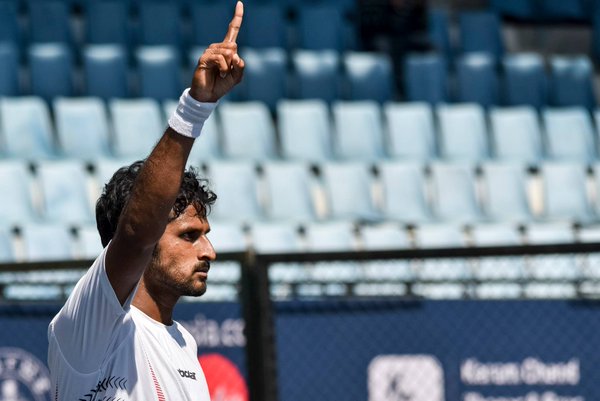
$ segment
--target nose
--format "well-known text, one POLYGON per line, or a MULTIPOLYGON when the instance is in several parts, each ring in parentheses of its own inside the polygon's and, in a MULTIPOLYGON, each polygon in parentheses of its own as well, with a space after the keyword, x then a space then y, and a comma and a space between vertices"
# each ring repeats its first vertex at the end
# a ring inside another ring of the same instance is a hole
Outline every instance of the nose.
POLYGON ((202 260, 206 260, 213 261, 216 259, 216 253, 210 241, 206 238, 202 241, 200 241, 200 244, 198 252, 198 259, 202 260))

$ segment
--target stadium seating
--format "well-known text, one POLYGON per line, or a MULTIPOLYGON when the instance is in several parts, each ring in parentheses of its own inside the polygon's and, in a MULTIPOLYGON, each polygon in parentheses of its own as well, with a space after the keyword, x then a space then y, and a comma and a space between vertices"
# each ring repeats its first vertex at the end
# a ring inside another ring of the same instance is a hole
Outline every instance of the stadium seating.
MULTIPOLYGON (((252 246, 257 252, 266 253, 291 252, 300 252, 303 248, 298 232, 298 227, 293 224, 281 222, 258 222, 252 224, 251 228, 252 236, 252 246)), ((281 265, 282 269, 293 267, 289 265, 281 265)))
POLYGON ((548 158, 556 160, 586 161, 590 162, 596 159, 597 153, 594 138, 594 133, 590 116, 586 110, 582 108, 562 108, 560 109, 545 109, 542 114, 545 126, 548 158))
POLYGON ((266 183, 267 207, 267 214, 271 219, 278 220, 301 221, 308 221, 315 220, 317 216, 312 197, 312 192, 309 168, 307 164, 299 162, 295 163, 291 162, 271 162, 263 165, 265 179, 266 183))
POLYGON ((213 222, 211 225, 211 230, 208 236, 213 246, 217 252, 243 252, 246 248, 246 237, 241 226, 237 223, 225 222, 213 222))
POLYGON ((490 53, 468 53, 460 57, 457 62, 457 68, 456 73, 458 86, 457 91, 457 101, 467 103, 476 103, 482 106, 487 107, 493 106, 499 104, 499 92, 500 88, 498 75, 496 65, 496 61, 490 53))
POLYGON ((128 18, 128 8, 125 1, 115 0, 107 0, 103 1, 91 1, 85 6, 86 38, 86 43, 91 44, 116 44, 127 48, 132 42, 132 35, 128 18))
POLYGON ((65 44, 57 43, 33 44, 28 50, 28 55, 30 71, 30 90, 33 95, 42 97, 49 102, 54 98, 60 96, 73 96, 75 92, 73 78, 73 56, 71 50, 65 44), (47 79, 50 75, 53 79, 47 79))
POLYGON ((548 84, 543 60, 539 54, 525 53, 523 54, 513 54, 507 55, 503 58, 504 78, 504 101, 506 105, 513 106, 528 105, 539 109, 547 104, 547 98, 548 84))
POLYGON ((207 46, 213 43, 217 43, 223 40, 223 27, 229 24, 231 17, 231 8, 229 4, 214 2, 206 4, 199 2, 192 2, 191 9, 192 44, 199 46, 207 46))
POLYGON ((460 48, 463 53, 482 52, 488 52, 498 60, 503 56, 504 48, 499 18, 496 14, 484 11, 474 11, 472 12, 462 12, 459 16, 460 38, 460 48))
POLYGON ((574 57, 554 56, 550 60, 551 71, 550 94, 550 103, 555 106, 560 107, 565 107, 574 106, 592 109, 596 104, 593 88, 593 68, 591 62, 587 56, 574 57))
POLYGON ((180 10, 178 2, 154 1, 150 2, 139 2, 138 7, 139 30, 137 40, 138 44, 146 46, 159 45, 165 45, 172 46, 176 49, 181 49, 183 43, 181 18, 179 14, 180 10))
POLYGON ((297 29, 297 47, 312 50, 320 50, 331 49, 340 52, 347 49, 344 37, 344 28, 342 15, 339 10, 334 6, 324 5, 302 4, 299 8, 298 12, 297 29), (322 22, 327 21, 327 23, 322 22))
POLYGON ((383 109, 386 121, 388 137, 387 146, 387 152, 391 158, 420 160, 427 161, 436 158, 436 135, 433 114, 431 107, 426 103, 387 103, 383 109))
POLYGON ((23 244, 23 250, 25 261, 40 261, 63 260, 71 259, 74 255, 74 247, 72 235, 68 226, 59 223, 55 224, 26 224, 21 227, 20 231, 23 244))
POLYGON ((77 231, 78 245, 78 251, 76 256, 83 259, 96 259, 101 252, 103 248, 98 230, 95 224, 89 224, 78 227, 77 231))
POLYGON ((444 55, 447 59, 451 59, 452 55, 452 50, 450 36, 450 17, 446 9, 429 9, 428 18, 428 38, 436 51, 444 55))
POLYGON ((482 220, 483 216, 480 209, 476 198, 475 187, 474 165, 467 163, 444 163, 436 162, 431 165, 433 200, 433 206, 434 216, 441 221, 456 222, 474 222, 482 220))
POLYGON ((0 42, 5 43, 12 43, 18 47, 23 46, 23 36, 18 19, 18 9, 17 4, 7 1, 2 1, 0 4, 0 42))
POLYGON ((447 83, 447 68, 445 59, 437 54, 423 54, 425 55, 415 54, 407 56, 404 77, 404 84, 406 95, 406 100, 411 101, 420 101, 427 102, 433 105, 445 102, 449 99, 447 83))
POLYGON ((28 7, 28 12, 30 20, 28 25, 30 29, 29 35, 31 43, 60 43, 69 44, 73 43, 73 36, 71 30, 69 10, 68 6, 65 1, 52 0, 47 1, 37 1, 29 2, 28 7))
POLYGON ((244 60, 246 64, 244 71, 244 79, 241 88, 243 91, 243 96, 248 100, 259 101, 265 103, 271 110, 275 109, 278 100, 285 98, 288 91, 287 72, 287 54, 283 48, 253 49, 246 48, 240 51, 240 55, 244 60))
POLYGON ((16 96, 20 94, 21 90, 19 80, 19 56, 18 51, 15 45, 11 43, 0 43, 0 96, 16 96))
POLYGON ((249 8, 244 16, 244 29, 240 31, 239 42, 241 46, 245 46, 253 48, 270 48, 275 47, 284 48, 288 48, 287 29, 283 7, 277 2, 264 4, 256 4, 249 8))
POLYGON ((147 156, 160 137, 164 130, 164 126, 162 121, 160 107, 158 103, 151 99, 114 99, 109 102, 109 108, 113 123, 112 130, 114 134, 112 148, 114 157, 122 159, 142 159, 147 156))
POLYGON ((88 96, 98 97, 106 101, 115 98, 127 98, 130 94, 130 89, 128 77, 128 68, 127 55, 125 49, 119 45, 109 45, 92 45, 86 46, 83 50, 83 59, 84 93, 88 96))
POLYGON ((527 184, 527 175, 525 166, 521 163, 517 162, 489 162, 482 165, 484 188, 484 206, 485 214, 492 220, 499 222, 525 222, 533 219, 533 215, 528 201, 527 184))
POLYGON ((169 46, 143 46, 136 49, 135 56, 138 68, 138 93, 140 97, 151 98, 159 101, 163 101, 169 99, 178 99, 184 87, 181 75, 179 54, 176 48, 169 46))
POLYGON ((294 71, 293 92, 293 96, 300 99, 320 99, 330 103, 337 99, 341 98, 340 65, 339 54, 333 50, 303 50, 299 49, 291 53, 291 60, 294 71))
POLYGON ((473 104, 458 104, 456 105, 442 105, 438 106, 437 111, 440 127, 440 153, 443 158, 449 160, 456 160, 479 161, 489 158, 489 150, 487 129, 484 111, 479 105, 473 104))
POLYGON ((522 107, 500 108, 494 108, 489 113, 491 129, 492 144, 495 159, 511 161, 519 161, 533 163, 537 162, 543 158, 542 141, 542 137, 539 118, 535 110, 529 106, 520 106, 522 107))
POLYGON ((19 224, 26 222, 35 221, 39 219, 39 215, 33 205, 33 198, 31 189, 32 179, 32 175, 26 163, 21 160, 2 160, 0 163, 0 202, 3 206, 0 210, 0 227, 19 224))
POLYGON ((382 103, 393 99, 394 79, 392 69, 392 63, 388 55, 380 54, 374 54, 363 52, 346 52, 343 58, 343 62, 347 78, 348 88, 348 94, 347 98, 354 101, 363 100, 372 100, 382 103))
POLYGON ((0 226, 0 263, 5 263, 14 262, 15 258, 13 246, 12 241, 12 236, 9 229, 6 227, 0 226))
POLYGON ((383 149, 383 129, 381 111, 378 105, 374 101, 349 102, 339 101, 333 104, 332 109, 335 127, 334 146, 336 156, 341 159, 346 160, 357 160, 372 161, 380 159, 384 156, 383 149))

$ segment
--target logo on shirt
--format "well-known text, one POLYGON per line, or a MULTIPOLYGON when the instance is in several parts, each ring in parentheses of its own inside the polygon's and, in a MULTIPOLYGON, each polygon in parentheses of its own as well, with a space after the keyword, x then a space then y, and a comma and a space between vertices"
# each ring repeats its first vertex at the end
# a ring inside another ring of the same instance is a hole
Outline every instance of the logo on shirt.
POLYGON ((184 378, 190 378, 188 379, 196 380, 196 373, 179 369, 178 370, 178 371, 181 377, 184 378))
POLYGON ((51 397, 51 385, 49 372, 43 363, 33 355, 19 348, 14 348, 0 347, 0 400, 11 400, 25 401, 29 400, 40 401, 45 401, 51 397))

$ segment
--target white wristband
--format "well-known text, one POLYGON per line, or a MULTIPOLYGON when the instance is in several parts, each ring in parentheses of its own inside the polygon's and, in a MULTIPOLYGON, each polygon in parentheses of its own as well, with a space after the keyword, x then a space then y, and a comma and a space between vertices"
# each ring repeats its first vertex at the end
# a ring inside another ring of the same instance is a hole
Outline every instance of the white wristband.
POLYGON ((200 136, 204 123, 218 103, 211 103, 199 102, 189 95, 189 87, 182 94, 179 100, 179 103, 176 109, 168 120, 168 125, 179 134, 193 138, 200 136))

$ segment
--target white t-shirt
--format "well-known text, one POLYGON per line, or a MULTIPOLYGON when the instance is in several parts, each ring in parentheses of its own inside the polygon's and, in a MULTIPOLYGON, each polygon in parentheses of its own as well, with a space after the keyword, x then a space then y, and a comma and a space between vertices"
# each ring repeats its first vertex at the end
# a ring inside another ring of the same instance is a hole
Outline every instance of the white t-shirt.
POLYGON ((121 306, 108 279, 104 263, 106 248, 77 285, 63 307, 50 323, 48 331, 49 346, 48 361, 51 374, 54 401, 186 401, 211 401, 205 378, 197 357, 197 344, 188 331, 176 322, 170 326, 166 326, 152 319, 131 305, 134 291, 125 304, 121 306))

